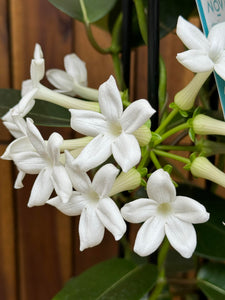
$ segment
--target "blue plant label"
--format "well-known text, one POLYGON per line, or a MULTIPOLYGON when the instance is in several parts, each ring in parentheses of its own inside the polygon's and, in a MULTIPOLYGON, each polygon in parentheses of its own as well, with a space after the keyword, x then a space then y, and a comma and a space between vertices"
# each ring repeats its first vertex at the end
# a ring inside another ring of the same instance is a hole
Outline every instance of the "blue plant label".
MULTIPOLYGON (((225 0, 196 0, 196 2, 198 9, 203 29, 204 32, 207 37, 209 32, 209 31, 213 26, 217 24, 225 21, 225 0)), ((225 116, 225 82, 219 75, 214 72, 216 82, 219 95, 221 104, 223 110, 224 118, 225 116)))

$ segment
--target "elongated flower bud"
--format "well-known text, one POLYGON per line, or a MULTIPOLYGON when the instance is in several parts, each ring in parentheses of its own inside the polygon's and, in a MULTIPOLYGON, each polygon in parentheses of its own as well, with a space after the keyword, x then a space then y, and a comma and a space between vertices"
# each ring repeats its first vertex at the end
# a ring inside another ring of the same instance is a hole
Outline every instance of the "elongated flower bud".
POLYGON ((135 169, 133 168, 126 172, 127 173, 121 172, 120 174, 116 179, 111 190, 109 194, 109 196, 112 196, 119 193, 123 191, 132 190, 140 186, 141 180, 141 176, 139 172, 135 169))
POLYGON ((150 130, 146 125, 142 125, 142 126, 138 128, 134 133, 133 131, 134 136, 136 137, 138 141, 140 146, 144 146, 148 144, 150 142, 152 135, 150 130))
POLYGON ((203 157, 198 157, 192 162, 190 170, 193 175, 197 177, 203 178, 209 180, 222 186, 225 187, 225 173, 220 170, 211 163, 207 158, 203 157))
POLYGON ((175 95, 174 101, 177 106, 181 109, 187 111, 185 110, 190 110, 193 106, 198 93, 204 83, 208 77, 211 73, 211 72, 212 71, 208 72, 197 73, 186 87, 180 91, 175 95))
POLYGON ((215 134, 218 135, 225 135, 225 122, 213 118, 202 114, 198 114, 193 120, 193 128, 196 134, 205 135, 215 134))

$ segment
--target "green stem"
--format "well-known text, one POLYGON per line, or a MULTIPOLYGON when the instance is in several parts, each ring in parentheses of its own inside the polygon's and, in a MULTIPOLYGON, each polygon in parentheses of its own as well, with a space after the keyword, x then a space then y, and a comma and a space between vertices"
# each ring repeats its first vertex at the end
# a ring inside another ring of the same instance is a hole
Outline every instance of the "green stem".
POLYGON ((190 124, 188 123, 184 123, 182 124, 177 126, 168 131, 161 136, 161 139, 157 140, 156 141, 154 145, 155 146, 159 144, 164 140, 168 138, 170 136, 174 134, 179 131, 186 129, 190 127, 190 124))
POLYGON ((158 255, 158 267, 159 273, 156 287, 155 287, 148 300, 157 300, 163 289, 166 283, 165 274, 165 270, 164 266, 166 258, 169 248, 169 243, 167 238, 165 238, 161 247, 160 251, 158 255))
POLYGON ((152 161, 156 168, 157 169, 158 169, 162 168, 154 152, 152 150, 150 153, 150 157, 152 161))
POLYGON ((115 75, 117 80, 118 86, 120 90, 123 90, 124 86, 124 83, 122 74, 121 65, 121 61, 118 54, 112 54, 113 63, 114 67, 115 75))
POLYGON ((175 160, 179 161, 186 164, 190 163, 190 160, 187 158, 185 158, 181 156, 168 152, 163 151, 155 149, 153 150, 157 155, 161 156, 174 159, 175 160))
POLYGON ((144 150, 144 154, 142 151, 142 158, 138 166, 138 169, 141 169, 145 167, 145 165, 146 167, 148 162, 149 156, 149 147, 146 147, 144 150))
POLYGON ((169 150, 180 151, 187 151, 194 152, 198 151, 199 146, 198 148, 197 146, 183 145, 174 146, 168 145, 159 145, 155 148, 160 150, 164 150, 171 151, 169 150))
POLYGON ((169 114, 163 121, 160 125, 155 132, 158 133, 160 133, 168 124, 175 116, 179 111, 179 110, 180 109, 176 108, 172 110, 169 114))
POLYGON ((144 41, 147 46, 148 42, 147 25, 145 10, 144 7, 143 2, 142 0, 134 0, 134 2, 137 14, 138 22, 141 34, 144 41))
POLYGON ((161 270, 164 264, 169 248, 170 245, 168 240, 166 236, 162 244, 160 251, 158 255, 158 269, 161 270))
POLYGON ((80 4, 84 20, 86 32, 89 40, 92 45, 96 51, 100 52, 102 54, 107 54, 111 53, 111 47, 104 49, 100 46, 99 45, 96 41, 94 37, 91 29, 90 22, 88 18, 87 11, 85 5, 84 0, 80 0, 80 4))

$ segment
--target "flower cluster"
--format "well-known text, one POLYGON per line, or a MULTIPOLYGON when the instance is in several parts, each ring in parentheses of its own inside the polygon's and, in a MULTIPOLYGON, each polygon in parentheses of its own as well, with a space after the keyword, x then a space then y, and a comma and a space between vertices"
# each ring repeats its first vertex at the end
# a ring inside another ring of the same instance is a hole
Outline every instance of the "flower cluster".
POLYGON ((34 57, 31 62, 30 71, 31 78, 22 84, 22 99, 1 118, 15 139, 7 148, 1 158, 13 161, 19 171, 14 188, 22 188, 25 174, 37 174, 28 203, 29 207, 47 204, 52 205, 65 214, 71 216, 80 216, 79 226, 80 250, 98 245, 103 239, 105 228, 110 231, 116 240, 120 240, 126 231, 126 221, 133 223, 142 223, 135 240, 134 251, 141 256, 150 255, 158 248, 166 236, 170 243, 183 257, 188 258, 193 254, 196 246, 196 233, 192 224, 207 222, 209 214, 203 205, 188 196, 176 196, 176 189, 170 174, 171 168, 163 168, 157 156, 173 158, 185 163, 186 167, 195 176, 209 179, 224 186, 224 173, 211 164, 205 156, 206 143, 200 143, 194 138, 196 154, 188 159, 165 151, 183 149, 182 146, 170 146, 161 144, 165 139, 181 130, 189 129, 196 135, 223 134, 224 123, 202 114, 194 115, 186 122, 167 130, 167 125, 177 113, 191 110, 200 87, 214 69, 221 77, 225 79, 224 66, 224 38, 220 38, 225 30, 225 23, 214 26, 210 32, 208 38, 190 23, 179 17, 177 27, 177 33, 189 50, 177 55, 177 60, 197 74, 190 84, 176 95, 174 110, 166 116, 155 133, 151 133, 149 120, 155 112, 147 100, 143 99, 124 105, 114 77, 110 76, 108 80, 101 84, 98 90, 87 87, 87 70, 84 62, 74 54, 67 55, 64 60, 65 70, 51 69, 46 72, 47 78, 56 90, 49 89, 40 83, 45 74, 45 63, 40 45, 35 46, 34 57), (52 133, 46 142, 32 120, 26 117, 35 104, 36 99, 47 101, 68 109, 71 115, 70 124, 72 129, 84 136, 73 140, 64 140, 62 136, 56 132, 52 133), (133 200, 120 201, 120 196, 123 191, 132 191, 141 186, 146 187, 147 197, 137 199, 134 192, 133 200), (157 170, 152 171, 153 165, 157 170))

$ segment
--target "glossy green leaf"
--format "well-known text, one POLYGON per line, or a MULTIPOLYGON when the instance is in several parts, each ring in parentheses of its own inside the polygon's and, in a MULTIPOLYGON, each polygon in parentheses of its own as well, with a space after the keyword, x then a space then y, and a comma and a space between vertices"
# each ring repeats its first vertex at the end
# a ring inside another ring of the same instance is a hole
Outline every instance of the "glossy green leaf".
MULTIPOLYGON (((70 127, 70 114, 68 110, 57 105, 43 101, 37 100, 34 107, 31 111, 27 116, 33 119, 36 125, 52 126, 59 127, 70 127)), ((12 89, 0 89, 0 117, 2 117, 7 111, 18 103, 21 98, 20 91, 12 89)))
MULTIPOLYGON (((87 0, 83 0, 84 6, 85 6, 86 14, 87 17, 89 22, 92 23, 99 20, 107 14, 112 9, 115 4, 117 0, 97 0, 93 1, 87 0)), ((84 22, 84 16, 82 12, 81 5, 81 0, 49 0, 50 4, 51 3, 60 10, 62 11, 73 18, 78 20, 84 22)))
POLYGON ((197 278, 197 282, 199 287, 205 294, 210 300, 224 300, 225 298, 225 266, 224 264, 214 263, 208 263, 210 264, 204 266, 199 270, 197 278))
POLYGON ((157 275, 156 267, 152 265, 148 264, 137 266, 133 263, 124 259, 114 258, 100 263, 87 270, 80 275, 70 280, 65 286, 52 300, 72 300, 76 299, 83 300, 123 300, 139 300, 153 287, 156 281, 157 275))
POLYGON ((160 0, 160 37, 162 37, 168 34, 169 33, 176 27, 178 16, 181 15, 185 18, 188 18, 194 10, 195 10, 196 6, 195 0, 181 0, 183 1, 177 0, 170 1, 166 0, 160 0))
POLYGON ((225 260, 225 227, 222 222, 224 221, 225 203, 225 199, 222 198, 210 192, 211 191, 201 189, 193 186, 185 185, 179 185, 177 192, 178 195, 185 195, 194 199, 198 201, 204 205, 210 214, 210 218, 208 222, 201 224, 195 225, 197 233, 197 243, 196 254, 203 257, 210 258, 216 260, 225 260))

